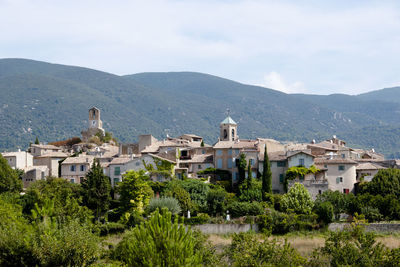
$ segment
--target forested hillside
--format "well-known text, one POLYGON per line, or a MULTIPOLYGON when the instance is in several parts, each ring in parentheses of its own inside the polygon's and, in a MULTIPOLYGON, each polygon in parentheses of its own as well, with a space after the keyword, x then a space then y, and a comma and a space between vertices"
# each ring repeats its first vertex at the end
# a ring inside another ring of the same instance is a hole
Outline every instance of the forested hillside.
POLYGON ((114 133, 117 138, 124 142, 136 141, 138 134, 151 133, 158 138, 164 137, 166 132, 174 136, 186 133, 194 133, 204 136, 208 143, 213 143, 217 140, 219 132, 219 122, 224 119, 226 108, 230 108, 232 117, 239 123, 239 134, 241 138, 263 137, 283 140, 308 142, 313 139, 319 140, 327 138, 334 134, 348 141, 350 145, 361 147, 371 147, 391 157, 400 151, 400 118, 397 114, 400 110, 400 104, 393 95, 400 95, 400 88, 386 89, 357 96, 341 95, 320 96, 312 95, 290 95, 266 88, 248 85, 206 74, 186 72, 164 73, 144 73, 125 76, 120 76, 85 68, 60 65, 23 59, 1 59, 0 64, 0 123, 0 150, 20 148, 24 149, 37 135, 41 141, 52 141, 80 135, 80 131, 87 127, 88 108, 95 105, 101 109, 105 129, 114 133))

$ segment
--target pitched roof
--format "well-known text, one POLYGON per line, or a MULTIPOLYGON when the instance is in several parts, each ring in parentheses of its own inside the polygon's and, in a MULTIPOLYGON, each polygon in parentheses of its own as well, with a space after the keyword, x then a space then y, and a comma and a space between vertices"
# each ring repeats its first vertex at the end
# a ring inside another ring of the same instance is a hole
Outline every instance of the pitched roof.
POLYGON ((110 161, 109 165, 119 164, 123 164, 133 160, 132 158, 128 157, 116 157, 118 158, 113 158, 111 162, 110 161))
POLYGON ((293 151, 293 154, 292 152, 291 154, 292 151, 288 151, 287 156, 288 158, 294 156, 298 154, 305 154, 312 157, 316 157, 307 151, 293 151))
POLYGON ((69 156, 68 154, 60 151, 55 151, 57 152, 50 152, 40 156, 36 156, 35 158, 65 158, 69 156))
POLYGON ((236 125, 237 123, 229 116, 225 118, 221 123, 222 124, 232 124, 236 125))
POLYGON ((94 156, 89 155, 85 155, 83 156, 73 157, 69 157, 64 160, 61 164, 73 164, 88 163, 92 163, 94 159, 94 156))
POLYGON ((45 149, 54 149, 61 150, 61 148, 53 145, 36 144, 35 144, 32 144, 31 147, 35 147, 45 149))
POLYGON ((335 158, 331 159, 321 158, 315 158, 314 161, 315 164, 320 164, 318 165, 325 164, 357 164, 357 162, 353 160, 344 158, 335 158))
POLYGON ((230 148, 239 149, 243 148, 252 149, 258 149, 257 144, 260 141, 256 140, 253 140, 241 139, 237 141, 218 141, 214 146, 214 148, 230 148))
POLYGON ((372 163, 368 162, 369 163, 363 163, 359 164, 356 168, 356 170, 373 170, 386 169, 386 168, 377 164, 372 163))
POLYGON ((211 154, 203 154, 199 155, 194 155, 191 159, 187 160, 182 160, 179 162, 184 163, 213 163, 213 155, 211 154))

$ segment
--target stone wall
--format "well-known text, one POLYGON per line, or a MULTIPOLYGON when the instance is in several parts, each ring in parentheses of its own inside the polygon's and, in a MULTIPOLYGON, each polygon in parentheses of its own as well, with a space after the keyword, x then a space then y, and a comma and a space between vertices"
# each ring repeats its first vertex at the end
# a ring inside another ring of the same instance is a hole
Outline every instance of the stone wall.
MULTIPOLYGON (((387 233, 400 232, 400 223, 371 223, 365 227, 366 231, 370 231, 382 233, 387 233)), ((335 231, 341 231, 347 227, 350 227, 350 224, 346 223, 332 223, 328 226, 328 230, 335 231)))
POLYGON ((259 229, 258 224, 203 224, 201 225, 194 225, 193 224, 192 229, 197 229, 201 231, 202 233, 207 234, 229 234, 234 233, 247 232, 251 230, 258 232, 259 229))

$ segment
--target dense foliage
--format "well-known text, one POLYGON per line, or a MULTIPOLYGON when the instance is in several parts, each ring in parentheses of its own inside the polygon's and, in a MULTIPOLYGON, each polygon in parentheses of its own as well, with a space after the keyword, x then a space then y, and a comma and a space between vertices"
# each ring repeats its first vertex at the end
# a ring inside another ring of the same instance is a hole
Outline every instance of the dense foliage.
POLYGON ((17 171, 13 170, 10 166, 5 158, 0 154, 0 193, 9 191, 16 192, 20 192, 22 189, 22 183, 20 179, 19 178, 17 171))

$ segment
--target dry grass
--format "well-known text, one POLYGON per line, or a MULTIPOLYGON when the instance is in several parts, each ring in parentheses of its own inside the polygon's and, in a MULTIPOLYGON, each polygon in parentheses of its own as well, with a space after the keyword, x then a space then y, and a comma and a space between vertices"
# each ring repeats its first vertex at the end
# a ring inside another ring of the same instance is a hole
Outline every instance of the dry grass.
MULTIPOLYGON (((302 256, 309 256, 315 249, 323 247, 325 242, 325 238, 323 235, 310 233, 310 235, 297 235, 277 236, 273 236, 268 238, 269 240, 276 239, 283 243, 285 239, 290 243, 292 247, 296 249, 302 256)), ((400 248, 400 236, 394 235, 388 235, 386 236, 381 236, 376 238, 376 240, 391 249, 396 248, 400 248)), ((208 240, 215 246, 220 249, 230 245, 233 239, 229 236, 219 235, 210 235, 208 240)), ((263 235, 257 235, 262 242, 264 239, 263 235)))

